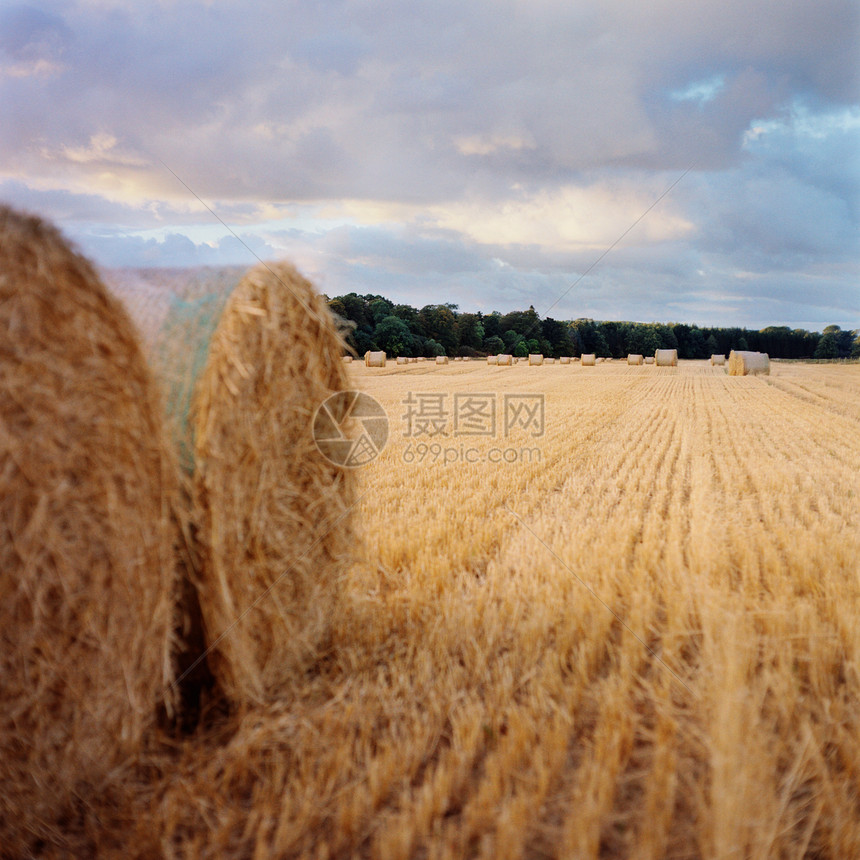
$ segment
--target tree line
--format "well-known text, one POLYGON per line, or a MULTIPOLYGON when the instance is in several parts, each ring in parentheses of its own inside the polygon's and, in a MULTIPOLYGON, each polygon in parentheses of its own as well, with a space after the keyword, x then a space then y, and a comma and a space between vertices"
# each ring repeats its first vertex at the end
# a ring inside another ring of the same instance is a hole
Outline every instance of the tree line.
POLYGON ((765 351, 773 358, 799 359, 860 357, 860 338, 857 331, 845 331, 835 324, 820 333, 774 325, 760 330, 732 327, 700 327, 694 324, 599 321, 584 319, 563 321, 540 317, 534 308, 502 314, 496 311, 488 314, 460 312, 456 304, 431 304, 418 309, 406 304, 394 304, 382 296, 351 293, 326 300, 331 310, 342 323, 349 346, 362 356, 367 350, 383 350, 390 356, 482 356, 503 353, 521 356, 539 352, 549 357, 576 356, 590 352, 602 357, 623 358, 630 353, 648 355, 661 348, 676 348, 680 359, 701 359, 735 350, 765 351))

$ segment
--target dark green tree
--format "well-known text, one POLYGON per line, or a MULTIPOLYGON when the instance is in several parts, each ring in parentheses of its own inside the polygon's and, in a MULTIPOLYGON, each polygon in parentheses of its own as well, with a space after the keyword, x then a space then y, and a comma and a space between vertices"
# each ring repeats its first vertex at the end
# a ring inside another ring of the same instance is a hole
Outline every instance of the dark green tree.
POLYGON ((485 339, 483 344, 483 348, 486 353, 490 355, 503 353, 505 350, 505 342, 499 337, 495 335, 485 339))
POLYGON ((446 355, 445 350, 441 343, 431 338, 425 341, 424 348, 424 355, 428 357, 434 357, 438 355, 446 355))
POLYGON ((705 342, 706 352, 708 357, 711 355, 719 354, 719 345, 716 338, 712 332, 708 336, 705 342))
POLYGON ((839 349, 837 337, 833 331, 822 334, 814 353, 814 358, 819 359, 835 359, 839 357, 839 349))
POLYGON ((413 337, 407 323, 392 314, 381 319, 374 330, 374 339, 378 346, 390 356, 411 355, 413 346, 413 337))

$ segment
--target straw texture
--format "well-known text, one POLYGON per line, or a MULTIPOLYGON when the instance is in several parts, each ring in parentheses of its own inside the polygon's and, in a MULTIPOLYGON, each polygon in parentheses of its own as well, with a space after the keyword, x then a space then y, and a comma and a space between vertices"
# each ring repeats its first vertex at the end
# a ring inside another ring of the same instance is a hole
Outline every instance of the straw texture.
POLYGON ((173 711, 171 692, 175 583, 173 510, 177 468, 162 428, 162 407, 131 322, 121 305, 111 297, 88 261, 73 251, 55 228, 40 220, 0 207, 0 578, 0 851, 6 856, 27 856, 43 843, 74 855, 70 832, 99 826, 91 805, 115 795, 139 757, 160 710, 173 711))
POLYGON ((770 370, 769 356, 765 353, 750 351, 730 351, 728 363, 728 375, 733 376, 758 375, 770 375, 770 370))
POLYGON ((209 359, 199 384, 192 413, 195 435, 194 509, 200 547, 200 601, 214 674, 230 702, 241 707, 288 694, 289 688, 318 656, 326 641, 339 576, 350 545, 349 510, 353 497, 352 473, 333 464, 318 451, 311 434, 315 411, 331 394, 347 388, 347 373, 340 358, 344 345, 325 302, 295 269, 284 263, 251 269, 230 298, 211 344, 209 359))

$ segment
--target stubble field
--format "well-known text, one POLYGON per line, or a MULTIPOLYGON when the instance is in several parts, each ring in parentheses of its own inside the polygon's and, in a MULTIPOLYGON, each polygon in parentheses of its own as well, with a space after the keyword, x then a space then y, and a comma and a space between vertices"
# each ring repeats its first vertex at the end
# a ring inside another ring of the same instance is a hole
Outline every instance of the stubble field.
POLYGON ((860 517, 860 366, 774 364, 771 377, 731 377, 703 362, 682 362, 679 368, 600 366, 491 367, 469 362, 351 369, 353 385, 380 400, 390 420, 390 440, 380 456, 361 470, 356 562, 343 583, 330 651, 314 673, 298 680, 287 701, 264 716, 254 712, 203 766, 197 753, 153 797, 159 842, 169 855, 485 858, 618 857, 860 857, 860 517), (543 395, 543 413, 515 410, 543 395))

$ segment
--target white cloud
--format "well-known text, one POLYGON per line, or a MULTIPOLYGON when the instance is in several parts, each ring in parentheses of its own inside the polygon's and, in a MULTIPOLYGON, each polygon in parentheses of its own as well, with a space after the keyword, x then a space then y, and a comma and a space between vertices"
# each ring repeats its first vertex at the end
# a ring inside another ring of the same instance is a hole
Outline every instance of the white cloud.
POLYGON ((702 105, 713 100, 725 87, 725 75, 719 74, 704 80, 691 83, 682 89, 672 91, 669 97, 675 101, 693 101, 702 105))

